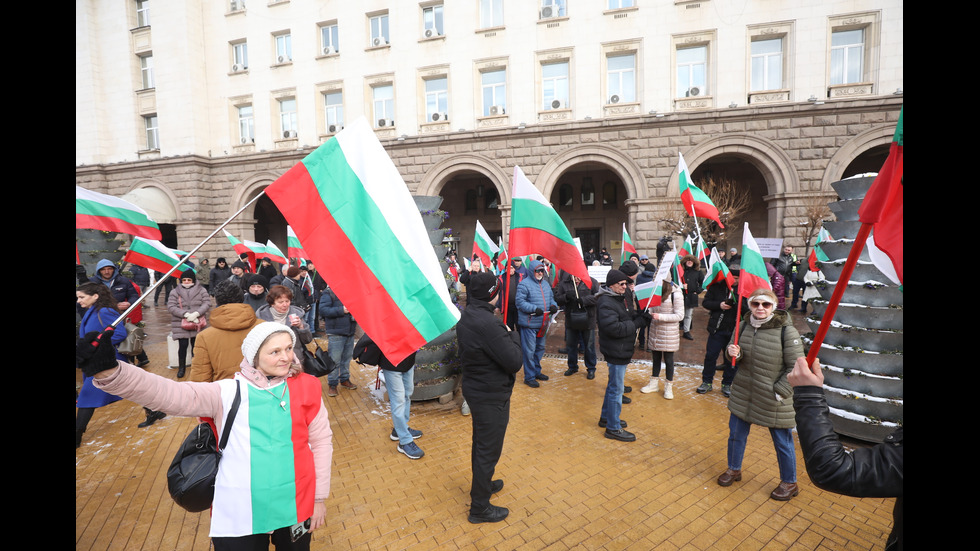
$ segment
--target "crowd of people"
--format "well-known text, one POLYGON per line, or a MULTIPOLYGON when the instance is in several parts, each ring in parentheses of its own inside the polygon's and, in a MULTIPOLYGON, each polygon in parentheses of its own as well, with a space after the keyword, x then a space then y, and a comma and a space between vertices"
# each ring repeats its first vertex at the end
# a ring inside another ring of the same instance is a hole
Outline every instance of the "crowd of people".
MULTIPOLYGON (((668 247, 658 247, 657 259, 635 254, 614 268, 607 250, 586 252, 586 263, 608 267, 603 281, 586 281, 556 268, 544 257, 512 258, 498 277, 474 258, 470 271, 457 271, 455 277, 466 291, 466 305, 457 327, 465 413, 472 413, 471 501, 469 522, 502 522, 510 512, 489 502, 504 482, 493 477, 502 452, 514 384, 520 371, 524 385, 537 389, 550 378, 540 368, 549 326, 563 314, 568 377, 578 374, 581 354, 587 380, 595 380, 600 352, 608 372, 598 423, 606 439, 634 443, 637 438, 621 415, 631 388, 624 383, 627 365, 647 353, 653 365, 649 381, 640 391, 674 399, 674 357, 683 339, 693 341, 691 327, 694 309, 702 307, 709 313, 700 395, 712 391, 719 355, 723 360, 721 389, 730 409, 727 466, 716 482, 728 487, 742 479, 742 459, 751 425, 768 427, 776 450, 780 482, 769 497, 786 502, 799 494, 793 430, 802 419, 821 418, 821 378, 819 366, 806 366, 801 339, 781 303, 794 288, 791 308, 806 307, 806 271, 788 246, 769 266, 774 290, 759 290, 741 299, 737 291, 738 257, 735 248, 724 260, 737 280, 733 288, 720 282, 703 289, 705 268, 693 255, 680 258, 681 278, 665 277, 656 307, 641 308, 634 287, 652 280, 668 247), (740 299, 743 319, 735 319, 740 299)), ((211 535, 216 549, 237 549, 256 538, 280 549, 308 549, 309 532, 322 525, 330 477, 331 434, 319 380, 303 372, 304 357, 314 336, 325 336, 333 369, 327 376, 327 397, 337 397, 339 388, 355 390, 348 366, 354 357, 371 359, 382 368, 391 406, 395 450, 414 460, 425 456, 416 441, 423 434, 408 423, 414 371, 414 354, 395 366, 365 336, 359 343, 357 321, 310 263, 277 268, 265 259, 254 274, 248 260, 218 258, 211 269, 206 260, 161 285, 171 320, 171 335, 178 345, 177 380, 184 379, 189 363, 191 386, 143 371, 149 361, 144 352, 130 358, 115 351, 128 334, 124 324, 105 330, 149 285, 147 270, 133 269, 134 280, 146 276, 143 286, 121 275, 113 262, 100 260, 96 275, 76 289, 80 318, 77 363, 85 375, 77 399, 76 447, 80 446, 94 409, 125 397, 146 407, 145 427, 169 414, 211 418, 219 430, 237 393, 248 392, 248 403, 299 434, 288 443, 277 436, 262 445, 271 460, 300 441, 307 452, 280 475, 293 478, 298 498, 288 510, 239 511, 231 504, 245 497, 227 478, 216 483, 211 535), (298 542, 286 542, 298 525, 304 533, 298 542), (278 408, 285 413, 281 419, 271 416, 278 408)), ((895 540, 901 549, 901 431, 875 455, 843 453, 832 445, 833 436, 824 422, 816 429, 798 432, 813 483, 853 495, 897 495, 895 540), (842 470, 880 462, 881 485, 847 483, 842 470), (820 481, 811 470, 810 450, 820 464, 820 481)), ((248 418, 231 426, 239 448, 260 445, 251 439, 276 428, 257 426, 248 418)), ((231 452, 223 476, 247 476, 248 468, 231 452)), ((263 481, 248 488, 253 502, 279 491, 263 481)))

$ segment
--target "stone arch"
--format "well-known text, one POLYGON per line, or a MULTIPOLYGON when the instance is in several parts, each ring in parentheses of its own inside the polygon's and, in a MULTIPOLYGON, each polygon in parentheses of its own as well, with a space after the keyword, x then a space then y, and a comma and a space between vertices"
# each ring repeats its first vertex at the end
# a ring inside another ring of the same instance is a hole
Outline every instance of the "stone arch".
POLYGON ((848 164, 861 154, 868 150, 881 145, 889 145, 893 139, 895 131, 895 124, 891 124, 882 126, 871 128, 860 133, 852 138, 840 148, 831 158, 825 170, 821 184, 821 189, 830 191, 832 183, 841 179, 848 164))
POLYGON ((546 198, 551 196, 558 181, 559 176, 576 165, 586 162, 595 162, 610 168, 620 179, 627 192, 627 200, 633 200, 646 198, 646 181, 642 172, 633 159, 612 147, 599 144, 588 144, 570 148, 551 158, 544 166, 536 178, 536 185, 545 187, 539 189, 546 198))
POLYGON ((158 180, 152 179, 144 179, 137 182, 121 197, 139 206, 145 210, 153 220, 159 223, 175 224, 181 218, 180 203, 170 188, 158 180))
MULTIPOLYGON (((717 155, 726 154, 736 154, 747 158, 763 177, 770 195, 798 192, 800 188, 799 178, 791 160, 784 150, 770 140, 748 134, 727 134, 705 140, 689 151, 682 152, 691 173, 702 163, 717 155)), ((668 180, 667 197, 679 196, 678 172, 676 165, 668 180)))
POLYGON ((481 155, 471 154, 458 154, 446 158, 436 163, 426 172, 415 193, 420 196, 434 196, 439 195, 442 189, 454 176, 463 171, 470 171, 478 173, 488 178, 496 188, 501 205, 510 204, 511 190, 510 179, 505 171, 496 163, 489 158, 481 155))
POLYGON ((228 204, 228 216, 232 215, 240 209, 260 192, 273 183, 281 175, 268 171, 262 171, 253 174, 244 180, 236 187, 228 204))

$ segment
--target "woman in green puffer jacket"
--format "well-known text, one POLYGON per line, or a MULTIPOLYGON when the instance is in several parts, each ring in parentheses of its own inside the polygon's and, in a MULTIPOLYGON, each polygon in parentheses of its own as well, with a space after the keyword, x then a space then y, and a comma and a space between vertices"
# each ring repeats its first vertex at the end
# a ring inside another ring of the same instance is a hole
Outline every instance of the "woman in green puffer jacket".
POLYGON ((799 493, 796 478, 796 458, 792 430, 795 426, 795 415, 792 398, 793 390, 786 378, 798 358, 803 356, 802 342, 789 314, 782 310, 774 310, 778 299, 770 289, 758 289, 749 299, 750 314, 739 330, 737 343, 733 342, 726 348, 725 361, 736 358, 738 370, 733 383, 729 406, 730 412, 728 450, 728 469, 717 478, 720 486, 728 486, 741 479, 741 467, 749 430, 753 424, 769 428, 777 454, 781 483, 772 491, 770 498, 781 501, 788 501, 799 493))

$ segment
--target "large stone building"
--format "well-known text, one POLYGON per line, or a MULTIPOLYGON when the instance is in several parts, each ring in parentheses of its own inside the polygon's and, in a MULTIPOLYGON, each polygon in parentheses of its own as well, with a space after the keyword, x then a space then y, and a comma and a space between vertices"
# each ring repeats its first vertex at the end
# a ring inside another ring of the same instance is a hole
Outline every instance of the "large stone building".
MULTIPOLYGON (((513 167, 520 166, 586 245, 611 247, 625 222, 639 250, 651 251, 681 208, 677 179, 678 152, 683 154, 695 178, 733 179, 753 202, 747 219, 755 236, 779 237, 800 246, 806 205, 834 200, 830 182, 881 167, 903 100, 903 2, 899 0, 831 0, 816 2, 701 0, 365 0, 358 2, 295 0, 174 0, 169 2, 88 0, 76 4, 76 184, 98 191, 131 198, 164 224, 165 242, 180 249, 193 246, 348 121, 367 116, 413 194, 442 196, 461 250, 469 251, 477 219, 496 237, 508 226, 513 167)), ((265 197, 246 209, 228 228, 237 238, 285 244, 285 221, 265 197)), ((227 241, 219 237, 205 247, 206 256, 231 253, 227 241)), ((740 224, 726 237, 731 244, 740 243, 740 224)))

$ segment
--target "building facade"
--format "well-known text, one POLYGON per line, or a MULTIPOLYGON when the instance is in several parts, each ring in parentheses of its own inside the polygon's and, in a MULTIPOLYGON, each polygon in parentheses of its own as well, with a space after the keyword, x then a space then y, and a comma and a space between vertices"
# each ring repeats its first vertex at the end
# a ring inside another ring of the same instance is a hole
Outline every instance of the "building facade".
MULTIPOLYGON (((356 117, 367 117, 414 195, 440 195, 461 250, 469 252, 477 219, 495 237, 508 227, 513 166, 520 166, 587 246, 612 247, 625 222, 638 249, 649 252, 681 211, 677 179, 678 154, 682 152, 695 180, 708 177, 735 180, 755 205, 747 219, 754 233, 802 245, 802 223, 808 203, 835 200, 830 182, 881 167, 903 102, 903 2, 893 0, 786 3, 766 1, 596 0, 307 1, 181 0, 171 2, 90 0, 76 5, 76 184, 101 192, 130 197, 166 225, 169 245, 186 249, 196 244, 298 161, 356 117)), ((239 238, 285 244, 285 222, 268 199, 261 199, 234 220, 227 230, 239 238)), ((221 238, 205 246, 205 257, 230 253, 230 246, 221 238)), ((724 236, 731 245, 740 243, 740 226, 724 236)))

